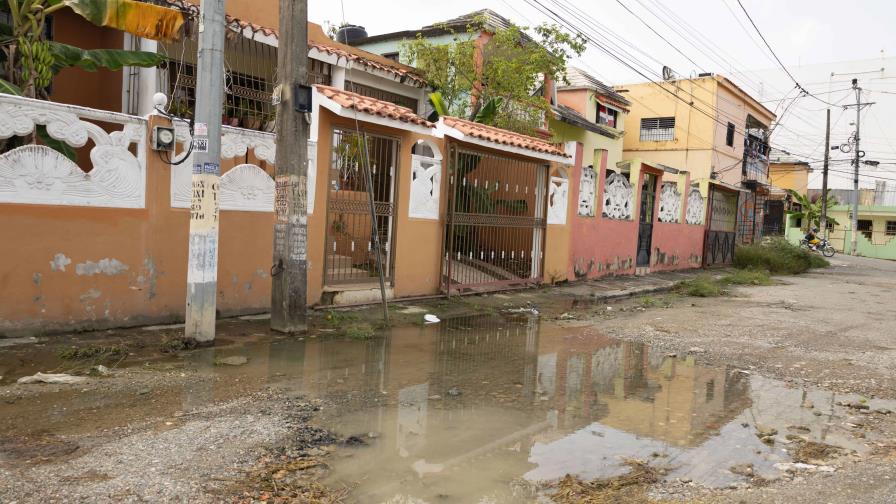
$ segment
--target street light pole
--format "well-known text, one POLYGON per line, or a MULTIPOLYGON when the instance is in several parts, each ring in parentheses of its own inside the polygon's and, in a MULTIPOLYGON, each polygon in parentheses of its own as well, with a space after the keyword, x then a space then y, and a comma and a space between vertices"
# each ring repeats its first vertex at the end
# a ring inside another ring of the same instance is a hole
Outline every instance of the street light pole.
POLYGON ((224 60, 225 0, 202 0, 200 9, 199 40, 194 134, 193 143, 192 192, 189 233, 189 247, 187 277, 187 292, 184 337, 202 343, 211 343, 215 337, 219 216, 218 193, 220 177, 221 127, 221 112, 223 101, 224 60))
POLYGON ((278 54, 279 84, 274 94, 278 97, 275 178, 275 211, 271 303, 271 329, 289 333, 306 330, 307 282, 307 177, 309 124, 305 120, 311 115, 301 108, 311 103, 300 104, 300 89, 307 81, 307 0, 280 0, 279 22, 280 30, 278 54))

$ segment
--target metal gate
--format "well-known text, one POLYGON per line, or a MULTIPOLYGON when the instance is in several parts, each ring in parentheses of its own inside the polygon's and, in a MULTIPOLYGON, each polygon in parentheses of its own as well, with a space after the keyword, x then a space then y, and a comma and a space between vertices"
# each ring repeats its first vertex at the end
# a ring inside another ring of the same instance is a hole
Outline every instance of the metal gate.
POLYGON ((652 238, 655 198, 655 185, 656 177, 651 174, 644 174, 641 190, 638 236, 636 260, 637 267, 648 267, 650 264, 650 258, 652 243, 652 238))
POLYGON ((709 195, 709 222, 704 241, 704 265, 708 267, 713 266, 731 264, 734 257, 734 252, 737 241, 736 231, 737 225, 737 215, 738 193, 720 190, 714 186, 710 186, 709 195))
POLYGON ((738 244, 748 245, 760 241, 762 234, 762 224, 764 220, 764 211, 766 195, 758 189, 748 192, 742 192, 739 198, 738 209, 737 238, 738 244))
POLYGON ((452 143, 449 147, 449 197, 444 244, 442 276, 442 287, 449 295, 453 292, 494 289, 502 286, 521 285, 540 282, 542 275, 547 199, 547 165, 533 161, 463 148, 452 143))
POLYGON ((375 243, 372 227, 368 191, 372 193, 385 279, 391 282, 393 265, 394 221, 394 199, 395 177, 400 142, 394 138, 347 130, 335 129, 333 135, 332 160, 329 172, 325 262, 325 283, 329 285, 343 283, 365 283, 378 281, 379 270, 377 265, 375 243), (368 167, 372 184, 368 185, 368 167))

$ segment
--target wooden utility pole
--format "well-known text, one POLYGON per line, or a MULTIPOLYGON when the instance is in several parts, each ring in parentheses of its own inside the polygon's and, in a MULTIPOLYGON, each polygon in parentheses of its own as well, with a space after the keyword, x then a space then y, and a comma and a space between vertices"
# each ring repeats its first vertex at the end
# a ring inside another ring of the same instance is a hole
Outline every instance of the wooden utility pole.
MULTIPOLYGON (((830 109, 827 109, 826 118, 826 128, 825 147, 822 184, 822 196, 820 223, 822 233, 825 238, 828 238, 827 215, 828 207, 827 199, 829 167, 830 139, 830 109)), ((810 228, 812 224, 810 221, 810 228)))
POLYGON ((297 332, 306 330, 307 270, 307 214, 306 201, 309 125, 305 119, 311 115, 297 109, 297 91, 307 80, 307 0, 280 0, 278 63, 279 84, 274 96, 279 98, 277 113, 276 172, 275 215, 272 276, 271 329, 283 332, 297 332))
POLYGON ((188 285, 187 290, 184 337, 202 343, 212 343, 215 337, 219 214, 218 193, 220 178, 221 127, 221 112, 223 103, 225 6, 225 0, 203 0, 200 9, 199 41, 194 134, 193 142, 192 193, 189 233, 189 246, 187 278, 188 285))

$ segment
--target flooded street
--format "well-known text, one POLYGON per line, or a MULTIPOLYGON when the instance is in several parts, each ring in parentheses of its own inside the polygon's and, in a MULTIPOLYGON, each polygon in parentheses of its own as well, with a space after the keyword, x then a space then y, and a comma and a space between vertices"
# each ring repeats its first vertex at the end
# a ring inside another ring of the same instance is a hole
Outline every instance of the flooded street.
MULTIPOLYGON (((841 489, 853 484, 873 502, 886 502, 896 481, 892 479, 896 447, 896 402, 892 393, 879 398, 853 388, 850 376, 812 356, 820 350, 789 353, 763 335, 782 335, 751 318, 750 296, 755 288, 730 299, 640 298, 608 304, 546 290, 478 298, 477 306, 435 304, 442 322, 422 325, 420 307, 395 308, 407 320, 359 339, 343 326, 357 326, 365 315, 327 315, 303 338, 272 335, 263 316, 221 321, 216 347, 161 353, 177 326, 6 342, 0 355, 0 502, 261 502, 283 487, 287 473, 333 493, 279 502, 438 503, 550 502, 556 482, 570 475, 582 481, 609 481, 648 466, 657 479, 629 502, 657 502, 666 499, 709 502, 816 502, 817 492, 835 478, 841 489), (71 373, 84 379, 76 384, 16 384, 17 379, 39 371, 71 373), (719 347, 707 342, 707 328, 737 320, 750 329, 718 331, 719 347), (72 349, 103 349, 100 358, 62 358, 72 349), (666 328, 661 337, 610 337, 628 331, 655 336, 660 325, 666 328), (259 482, 246 475, 277 463, 259 482), (744 338, 756 348, 734 346, 731 338, 744 338), (687 320, 693 332, 672 332, 687 320), (766 352, 766 366, 751 364, 766 352), (670 334, 681 341, 668 345, 670 334)), ((765 287, 767 298, 830 279, 805 276, 802 284, 765 287)), ((873 373, 878 361, 868 358, 868 365, 851 365, 855 376, 873 373)), ((832 496, 831 502, 857 502, 845 493, 832 496)), ((885 372, 872 383, 887 383, 885 372)))

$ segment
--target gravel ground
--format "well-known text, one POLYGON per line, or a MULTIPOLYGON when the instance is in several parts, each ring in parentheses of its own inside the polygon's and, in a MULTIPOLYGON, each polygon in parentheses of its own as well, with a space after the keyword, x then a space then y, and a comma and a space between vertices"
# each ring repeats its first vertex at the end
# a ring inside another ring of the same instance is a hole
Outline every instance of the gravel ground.
MULTIPOLYGON (((265 501, 269 496, 263 488, 248 483, 247 474, 266 474, 271 466, 317 464, 291 495, 325 495, 325 490, 314 485, 325 464, 315 461, 333 451, 333 435, 311 425, 322 402, 305 400, 274 385, 278 375, 253 375, 250 365, 203 374, 184 366, 182 361, 170 359, 118 370, 106 378, 92 377, 83 385, 4 385, 0 391, 0 503, 61 502, 248 502, 265 501)), ((652 292, 650 304, 640 297, 608 304, 593 293, 620 293, 628 288, 652 291, 695 273, 676 273, 647 280, 625 279, 454 300, 417 303, 427 313, 491 313, 512 306, 537 306, 544 321, 588 327, 588 334, 616 336, 683 354, 688 352, 710 365, 731 365, 798 385, 896 400, 896 335, 892 328, 896 306, 896 263, 838 256, 829 269, 783 278, 774 286, 734 288, 729 296, 718 298, 691 298, 652 292)), ((896 492, 896 415, 868 415, 868 425, 885 441, 872 456, 837 461, 834 473, 808 474, 731 489, 710 490, 682 481, 650 486, 647 496, 654 501, 742 503, 891 503, 896 492)), ((230 322, 231 331, 255 335, 262 323, 230 322)), ((401 324, 421 317, 416 309, 410 310, 401 324)), ((14 358, 28 360, 27 350, 14 358)), ((356 315, 364 321, 366 311, 359 310, 356 315)))

